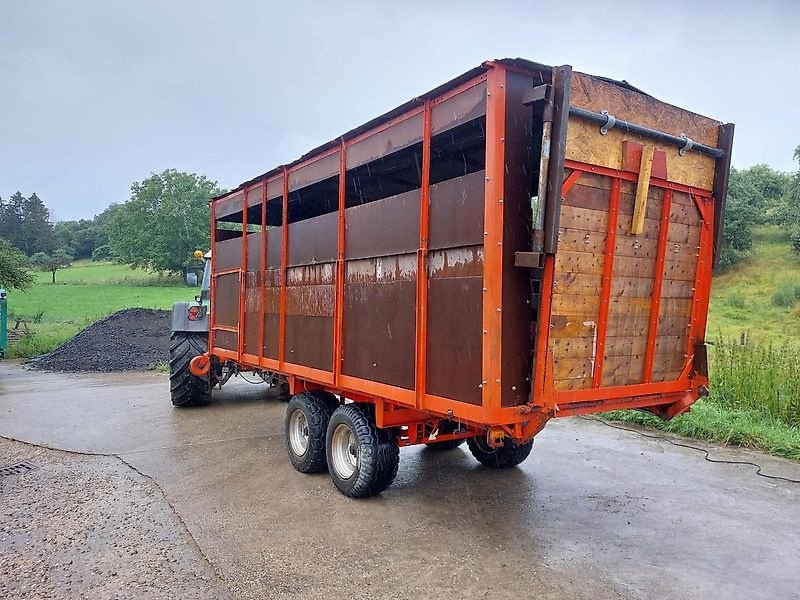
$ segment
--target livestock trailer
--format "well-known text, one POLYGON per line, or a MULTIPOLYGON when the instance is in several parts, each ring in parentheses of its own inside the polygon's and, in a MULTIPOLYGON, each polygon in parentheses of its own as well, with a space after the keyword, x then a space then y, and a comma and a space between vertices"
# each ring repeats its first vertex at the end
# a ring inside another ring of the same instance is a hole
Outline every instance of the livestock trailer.
POLYGON ((211 386, 224 370, 247 370, 287 378, 292 396, 286 415, 287 450, 294 467, 304 472, 328 469, 338 489, 350 496, 374 495, 390 484, 397 471, 399 447, 423 443, 438 449, 454 447, 466 439, 475 458, 492 467, 516 465, 529 455, 534 437, 549 419, 626 408, 645 409, 667 419, 685 411, 708 390, 705 333, 713 263, 719 250, 734 127, 657 100, 631 84, 519 59, 491 60, 310 152, 289 165, 278 166, 211 201, 212 244, 208 351, 191 361, 192 376, 211 386))

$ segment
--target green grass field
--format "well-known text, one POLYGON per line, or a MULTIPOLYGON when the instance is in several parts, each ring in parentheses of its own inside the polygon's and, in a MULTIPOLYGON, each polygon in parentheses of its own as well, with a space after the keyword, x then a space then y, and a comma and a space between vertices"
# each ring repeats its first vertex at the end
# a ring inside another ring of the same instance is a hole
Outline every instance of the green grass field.
POLYGON ((753 255, 746 263, 738 265, 729 272, 715 277, 712 286, 712 295, 707 334, 707 339, 712 340, 722 337, 726 339, 740 339, 742 331, 753 340, 779 343, 785 340, 800 344, 800 256, 792 252, 788 243, 788 234, 775 228, 762 228, 755 231, 755 246, 753 255))
MULTIPOLYGON (((757 230, 755 251, 749 261, 714 279, 707 339, 716 344, 710 353, 712 376, 712 396, 698 402, 690 413, 666 422, 636 411, 619 411, 605 416, 621 421, 638 423, 675 433, 766 450, 776 455, 800 459, 800 384, 800 258, 791 252, 785 234, 773 228, 757 230), (738 344, 743 332, 749 344, 743 350, 738 344)), ((134 307, 170 309, 174 302, 192 298, 198 290, 185 286, 178 277, 162 277, 121 265, 78 261, 71 268, 58 272, 56 285, 50 284, 50 273, 37 273, 37 284, 26 292, 13 291, 9 296, 10 328, 14 326, 14 316, 29 320, 32 335, 10 346, 9 358, 30 357, 50 351, 93 321, 120 309, 134 307)))
POLYGON ((48 352, 68 339, 88 324, 123 308, 136 307, 170 309, 175 301, 191 299, 197 290, 183 285, 179 277, 166 276, 162 277, 140 270, 135 270, 123 265, 78 261, 68 269, 58 271, 56 285, 51 284, 51 274, 38 272, 36 284, 25 292, 13 291, 8 296, 9 328, 13 328, 17 317, 26 319, 33 334, 9 345, 9 358, 25 358, 48 352))

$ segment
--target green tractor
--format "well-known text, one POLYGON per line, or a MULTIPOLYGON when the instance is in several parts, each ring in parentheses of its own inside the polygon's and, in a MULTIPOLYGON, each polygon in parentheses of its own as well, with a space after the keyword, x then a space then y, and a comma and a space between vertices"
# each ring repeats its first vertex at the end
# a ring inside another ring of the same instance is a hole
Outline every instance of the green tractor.
MULTIPOLYGON (((221 388, 232 376, 240 374, 240 366, 232 362, 222 362, 215 356, 210 357, 210 364, 205 375, 197 375, 191 371, 190 364, 194 357, 207 355, 209 347, 209 318, 212 307, 210 300, 211 268, 211 252, 203 253, 198 249, 194 254, 195 259, 205 261, 199 296, 198 294, 192 302, 178 302, 173 305, 171 323, 170 346, 170 387, 172 404, 178 408, 202 406, 210 402, 212 390, 215 386, 221 388)), ((262 371, 254 371, 254 374, 270 387, 277 390, 278 397, 288 401, 288 384, 285 377, 262 371)))

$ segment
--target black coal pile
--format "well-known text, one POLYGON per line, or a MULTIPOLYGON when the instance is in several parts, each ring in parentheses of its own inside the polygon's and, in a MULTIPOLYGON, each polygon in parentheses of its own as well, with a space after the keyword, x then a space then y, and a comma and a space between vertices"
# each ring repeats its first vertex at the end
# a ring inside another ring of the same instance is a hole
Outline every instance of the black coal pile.
POLYGON ((132 308, 119 311, 86 327, 73 338, 48 354, 30 360, 27 364, 36 369, 51 371, 67 371, 71 372, 90 371, 103 372, 147 370, 157 363, 169 360, 170 311, 138 308, 132 308))

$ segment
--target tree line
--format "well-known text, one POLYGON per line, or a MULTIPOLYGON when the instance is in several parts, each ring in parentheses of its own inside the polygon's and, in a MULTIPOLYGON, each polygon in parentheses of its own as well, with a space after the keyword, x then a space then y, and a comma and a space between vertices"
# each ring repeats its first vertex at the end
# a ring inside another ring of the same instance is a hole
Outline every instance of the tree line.
MULTIPOLYGON (((216 183, 205 176, 169 169, 132 184, 130 197, 126 202, 112 205, 91 219, 52 222, 49 210, 35 192, 26 198, 19 191, 0 203, 0 287, 24 287, 32 281, 26 269, 31 265, 52 273, 55 283, 56 272, 75 259, 113 261, 158 272, 180 273, 193 266, 192 251, 207 248, 210 242, 208 198, 223 192, 216 183)), ((793 248, 800 254, 800 146, 793 154, 799 169, 793 174, 782 173, 763 164, 740 170, 732 169, 728 193, 723 242, 718 270, 722 272, 750 256, 753 246, 753 228, 762 225, 776 225, 787 231, 793 248)))
POLYGON ((753 229, 758 226, 777 226, 788 233, 789 242, 796 253, 800 253, 800 146, 794 151, 794 158, 798 165, 798 170, 791 174, 778 171, 764 164, 756 165, 747 169, 732 169, 728 189, 723 237, 723 242, 718 270, 723 271, 750 257, 753 247, 753 229))

